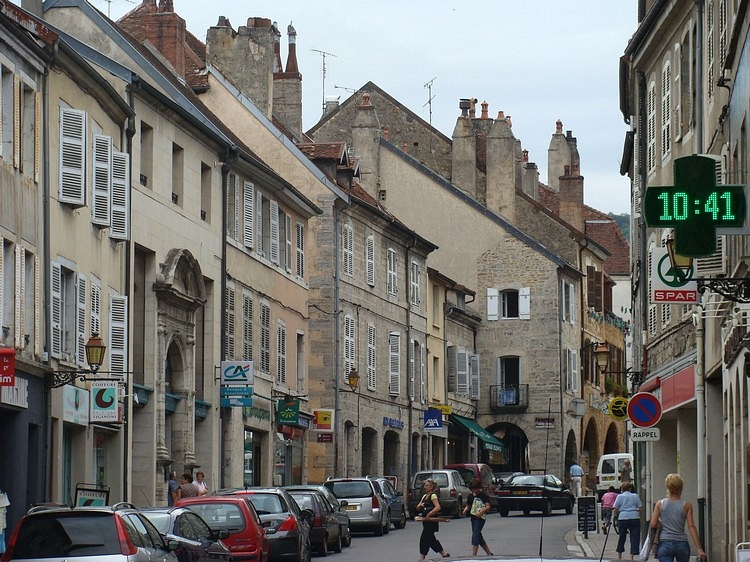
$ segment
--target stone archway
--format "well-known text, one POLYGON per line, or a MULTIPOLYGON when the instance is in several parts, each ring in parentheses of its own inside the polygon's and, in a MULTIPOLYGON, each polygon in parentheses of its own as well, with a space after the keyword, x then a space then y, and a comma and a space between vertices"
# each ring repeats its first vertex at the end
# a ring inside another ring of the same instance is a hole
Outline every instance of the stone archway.
POLYGON ((505 445, 505 463, 500 465, 490 464, 495 472, 528 472, 530 468, 529 455, 528 449, 529 443, 529 439, 523 430, 515 424, 507 423, 498 423, 489 426, 487 429, 505 445))
POLYGON ((602 453, 596 420, 593 417, 588 420, 584 431, 582 453, 583 458, 581 462, 586 474, 586 486, 588 490, 596 490, 596 472, 598 460, 602 453))
POLYGON ((400 437, 398 433, 389 429, 383 436, 383 469, 381 474, 392 476, 405 476, 401 473, 402 469, 402 457, 400 447, 400 437))

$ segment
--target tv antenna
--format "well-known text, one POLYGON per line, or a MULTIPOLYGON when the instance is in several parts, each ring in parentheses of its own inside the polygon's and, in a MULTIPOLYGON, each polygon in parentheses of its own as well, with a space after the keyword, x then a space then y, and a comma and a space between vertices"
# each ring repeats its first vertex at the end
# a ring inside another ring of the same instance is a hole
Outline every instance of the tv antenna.
POLYGON ((344 90, 350 93, 355 93, 359 90, 355 89, 337 85, 334 85, 334 88, 344 90))
POLYGON ((429 106, 429 123, 432 128, 432 100, 436 97, 432 93, 432 86, 437 77, 435 77, 424 84, 424 88, 428 88, 428 101, 422 106, 429 106))
POLYGON ((336 55, 332 53, 317 49, 311 49, 312 51, 320 54, 322 58, 322 109, 325 113, 325 89, 326 67, 326 56, 331 56, 336 57, 336 55))

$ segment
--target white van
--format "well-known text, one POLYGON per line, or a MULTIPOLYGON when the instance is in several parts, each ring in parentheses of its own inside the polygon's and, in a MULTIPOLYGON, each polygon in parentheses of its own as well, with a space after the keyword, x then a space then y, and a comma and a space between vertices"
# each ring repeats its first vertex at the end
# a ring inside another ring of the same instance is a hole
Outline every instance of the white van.
POLYGON ((596 490, 599 500, 611 485, 616 491, 620 492, 620 472, 626 459, 630 461, 632 468, 631 477, 635 475, 635 467, 633 463, 633 455, 630 453, 614 453, 612 454, 604 454, 599 458, 596 475, 596 490))

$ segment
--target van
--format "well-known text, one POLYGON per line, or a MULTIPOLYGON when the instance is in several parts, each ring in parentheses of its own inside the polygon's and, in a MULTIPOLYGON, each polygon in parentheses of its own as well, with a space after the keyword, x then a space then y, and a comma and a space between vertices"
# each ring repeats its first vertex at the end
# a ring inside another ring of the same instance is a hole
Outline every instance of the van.
POLYGON ((490 466, 482 463, 457 463, 444 466, 447 469, 457 470, 463 479, 467 487, 470 487, 469 482, 474 478, 478 478, 482 483, 482 490, 490 499, 491 509, 497 510, 498 501, 494 483, 494 475, 490 466))
POLYGON ((633 455, 630 453, 614 453, 610 454, 605 454, 600 457, 598 462, 596 476, 596 492, 600 501, 602 496, 608 489, 612 485, 619 494, 621 485, 620 478, 620 472, 626 459, 630 461, 632 468, 632 475, 635 475, 635 466, 633 462, 633 455))

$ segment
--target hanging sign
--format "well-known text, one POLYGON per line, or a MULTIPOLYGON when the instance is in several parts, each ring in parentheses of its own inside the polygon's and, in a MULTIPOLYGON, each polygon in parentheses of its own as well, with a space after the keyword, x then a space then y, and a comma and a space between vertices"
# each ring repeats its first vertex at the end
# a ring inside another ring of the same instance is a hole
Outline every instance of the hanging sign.
POLYGON ((15 386, 15 350, 12 348, 0 348, 0 387, 11 387, 15 386))
POLYGON ((92 381, 91 386, 90 415, 90 422, 106 422, 108 423, 120 421, 118 410, 118 389, 119 385, 118 381, 92 381))

